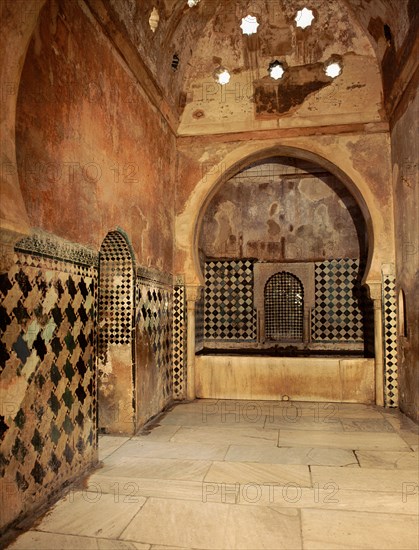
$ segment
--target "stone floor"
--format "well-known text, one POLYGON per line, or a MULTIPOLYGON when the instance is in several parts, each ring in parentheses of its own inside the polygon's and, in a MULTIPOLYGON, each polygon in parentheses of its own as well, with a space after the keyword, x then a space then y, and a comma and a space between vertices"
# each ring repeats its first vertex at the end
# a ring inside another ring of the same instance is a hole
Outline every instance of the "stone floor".
POLYGON ((307 550, 346 549, 408 550, 418 548, 418 432, 415 424, 395 410, 386 410, 364 405, 199 400, 192 403, 176 405, 148 434, 130 438, 105 436, 100 439, 100 457, 104 465, 87 479, 84 490, 73 490, 53 507, 33 529, 23 534, 11 545, 10 549, 192 549, 303 549, 307 550))

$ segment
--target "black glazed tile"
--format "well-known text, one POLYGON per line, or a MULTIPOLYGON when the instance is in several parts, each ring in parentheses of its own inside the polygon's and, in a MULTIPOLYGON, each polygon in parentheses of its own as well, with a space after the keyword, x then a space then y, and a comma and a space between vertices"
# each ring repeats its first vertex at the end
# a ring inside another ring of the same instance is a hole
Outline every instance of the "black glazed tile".
POLYGON ((45 356, 47 352, 47 349, 44 341, 41 334, 40 332, 33 344, 41 361, 43 361, 45 356))
POLYGON ((38 461, 36 461, 34 466, 31 472, 31 474, 33 478, 37 484, 42 484, 44 478, 46 474, 44 470, 38 461))
POLYGON ((29 349, 27 344, 23 338, 22 334, 20 334, 19 337, 13 345, 13 349, 15 350, 16 354, 21 361, 23 365, 25 364, 28 358, 31 353, 29 349))
POLYGON ((73 280, 71 276, 70 276, 66 282, 67 287, 70 295, 73 300, 77 294, 77 289, 73 280))
POLYGON ((8 274, 6 273, 0 275, 0 293, 4 296, 6 296, 8 292, 12 289, 13 285, 9 279, 8 274))

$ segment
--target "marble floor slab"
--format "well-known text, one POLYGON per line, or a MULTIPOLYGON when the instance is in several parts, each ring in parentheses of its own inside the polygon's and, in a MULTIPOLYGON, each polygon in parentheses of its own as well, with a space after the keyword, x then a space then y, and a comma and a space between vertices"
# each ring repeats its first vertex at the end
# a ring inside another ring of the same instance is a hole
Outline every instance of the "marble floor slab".
POLYGON ((354 432, 333 432, 295 431, 280 429, 278 444, 280 447, 301 446, 316 446, 356 450, 366 449, 367 450, 391 450, 398 451, 411 450, 408 445, 397 433, 376 433, 354 432))
POLYGON ((133 441, 137 440, 141 442, 146 441, 144 440, 157 442, 160 441, 169 441, 172 436, 180 429, 181 425, 155 425, 150 430, 146 429, 138 435, 132 437, 131 440, 133 441))
POLYGON ((403 440, 408 444, 411 450, 417 450, 418 444, 419 446, 419 437, 417 434, 413 433, 410 431, 400 430, 402 431, 398 431, 398 433, 403 440))
POLYGON ((96 474, 92 474, 86 482, 86 487, 87 491, 104 493, 114 495, 116 499, 120 498, 129 502, 137 497, 148 497, 165 498, 198 501, 202 501, 206 492, 209 492, 203 487, 205 482, 191 481, 152 479, 118 476, 120 475, 107 476, 96 474))
POLYGON ((206 443, 185 443, 163 442, 157 442, 137 439, 128 441, 123 448, 119 449, 106 459, 106 464, 118 464, 122 460, 130 457, 149 458, 172 458, 196 460, 222 460, 225 456, 229 447, 228 443, 221 445, 206 443))
POLYGON ((344 432, 396 432, 392 426, 388 421, 383 418, 379 419, 363 419, 343 418, 339 421, 341 421, 343 428, 344 432))
MULTIPOLYGON (((398 492, 401 500, 408 497, 408 493, 411 493, 414 488, 419 482, 419 470, 389 470, 366 468, 348 469, 332 467, 316 466, 311 466, 311 473, 313 484, 318 484, 323 487, 326 483, 332 483, 341 489, 362 491, 389 492, 398 492)), ((417 499, 418 492, 415 491, 417 499)))
POLYGON ((143 542, 170 546, 175 539, 180 547, 215 550, 238 549, 258 550, 267 549, 281 549, 288 550, 301 549, 300 521, 298 510, 274 510, 267 507, 254 507, 225 504, 188 502, 183 500, 171 500, 150 498, 142 509, 130 523, 121 536, 125 540, 138 540, 143 542))
POLYGON ((98 475, 108 475, 106 476, 119 475, 125 477, 138 477, 148 479, 168 479, 179 480, 202 481, 207 473, 212 463, 209 461, 173 459, 163 458, 140 458, 136 457, 123 460, 122 464, 114 463, 110 465, 106 464, 98 471, 98 475))
POLYGON ((100 489, 96 491, 72 491, 63 499, 58 502, 45 516, 37 526, 37 530, 56 533, 92 537, 117 539, 122 532, 145 503, 146 499, 142 497, 137 497, 125 501, 120 499, 116 501, 114 495, 102 493, 100 489))
POLYGON ((211 466, 205 477, 205 482, 222 483, 257 484, 271 483, 281 485, 293 484, 302 487, 308 487, 312 485, 311 481, 310 472, 307 466, 295 465, 265 464, 260 463, 240 462, 231 463, 229 462, 214 462, 211 466))
POLYGON ((302 533, 304 550, 418 550, 418 523, 416 516, 402 515, 393 515, 378 513, 366 513, 358 512, 314 510, 302 510, 302 533))
POLYGON ((127 437, 120 436, 100 435, 99 438, 99 461, 104 459, 114 452, 130 439, 127 437))
POLYGON ((224 460, 231 462, 254 462, 284 464, 317 465, 349 467, 358 467, 359 465, 353 450, 332 448, 312 447, 283 447, 277 448, 263 447, 255 445, 230 445, 224 460))
POLYGON ((162 425, 202 426, 248 426, 264 426, 266 419, 266 415, 260 415, 257 411, 253 414, 226 414, 222 413, 212 414, 208 414, 204 411, 195 413, 189 412, 178 412, 174 411, 173 414, 167 415, 158 422, 162 425))
POLYGON ((271 446, 276 446, 278 441, 278 429, 268 429, 252 427, 243 427, 242 425, 238 427, 234 426, 210 427, 181 427, 172 437, 170 441, 176 443, 211 443, 216 445, 231 444, 253 444, 271 446))
POLYGON ((370 418, 383 419, 380 409, 370 405, 342 403, 324 403, 285 401, 237 401, 227 402, 229 409, 224 404, 224 410, 222 404, 226 402, 220 401, 217 405, 219 411, 233 409, 242 415, 252 407, 261 414, 265 414, 272 421, 283 418, 298 418, 302 417, 309 418, 319 422, 330 423, 336 422, 341 418, 370 418))
POLYGON ((419 469, 419 452, 408 452, 374 451, 354 451, 361 467, 366 468, 400 469, 415 470, 419 469))
POLYGON ((291 402, 198 400, 194 402, 177 404, 135 437, 101 436, 99 440, 101 467, 85 478, 82 487, 71 491, 28 531, 23 533, 10 547, 15 550, 32 549, 174 550, 285 549, 357 550, 380 549, 409 550, 415 548, 419 500, 418 469, 417 428, 399 412, 368 405, 291 402), (251 413, 257 422, 248 422, 251 413))
POLYGON ((55 533, 43 532, 33 530, 24 534, 14 543, 9 546, 9 550, 103 550, 150 550, 151 546, 147 544, 136 542, 123 541, 114 539, 105 539, 90 537, 83 537, 72 535, 63 535, 55 533))

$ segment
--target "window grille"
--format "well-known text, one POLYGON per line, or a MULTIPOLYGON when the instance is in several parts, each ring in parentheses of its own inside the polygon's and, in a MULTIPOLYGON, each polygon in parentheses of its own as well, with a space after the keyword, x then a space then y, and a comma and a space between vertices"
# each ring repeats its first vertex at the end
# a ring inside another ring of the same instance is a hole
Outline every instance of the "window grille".
POLYGON ((300 280, 292 274, 287 272, 279 272, 271 277, 266 284, 264 293, 265 315, 265 339, 273 341, 302 341, 303 337, 304 287, 300 280))

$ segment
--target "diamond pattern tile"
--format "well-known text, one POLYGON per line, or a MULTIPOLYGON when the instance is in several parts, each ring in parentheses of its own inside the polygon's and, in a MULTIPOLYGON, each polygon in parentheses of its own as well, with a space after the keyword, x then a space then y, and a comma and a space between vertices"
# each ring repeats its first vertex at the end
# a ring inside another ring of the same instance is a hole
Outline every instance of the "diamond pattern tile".
POLYGON ((396 289, 396 282, 394 276, 385 274, 383 277, 382 289, 383 325, 384 351, 384 389, 385 405, 388 407, 398 407, 398 380, 397 357, 397 312, 396 289))
POLYGON ((185 289, 183 285, 174 286, 173 299, 173 367, 172 373, 173 398, 181 399, 186 396, 186 384, 187 380, 186 375, 187 339, 187 319, 185 299, 185 289))
POLYGON ((130 248, 124 236, 118 231, 113 231, 108 233, 102 244, 100 252, 100 281, 98 313, 100 330, 98 340, 98 347, 99 359, 106 364, 106 354, 109 344, 130 344, 132 340, 132 324, 134 292, 134 267, 130 248))
POLYGON ((150 337, 152 344, 151 346, 154 358, 153 363, 162 382, 164 400, 172 396, 172 389, 173 385, 172 376, 172 336, 173 324, 172 313, 173 291, 172 286, 165 285, 156 281, 148 280, 142 277, 138 277, 136 285, 136 324, 139 325, 139 331, 147 331, 150 337))
POLYGON ((359 270, 359 259, 337 259, 320 262, 315 264, 315 307, 312 313, 312 340, 319 342, 363 342, 364 337, 363 324, 363 315, 358 301, 359 287, 357 281, 359 270))
POLYGON ((255 341, 257 336, 257 320, 256 311, 253 306, 253 262, 248 260, 218 261, 206 261, 205 268, 204 340, 220 340, 255 341))
POLYGON ((95 266, 76 265, 70 262, 37 256, 21 251, 15 255, 15 265, 0 277, 0 296, 3 310, 0 353, 4 367, 1 380, 8 381, 7 395, 1 398, 9 403, 0 419, 0 433, 2 441, 2 474, 7 484, 11 483, 25 509, 33 502, 41 502, 65 481, 79 475, 93 459, 96 446, 96 383, 94 362, 95 312, 97 274, 95 266), (65 446, 72 457, 71 463, 61 458, 65 446), (86 367, 82 377, 76 366, 81 360, 86 367), (76 445, 79 440, 83 442, 84 451, 80 452, 76 445), (76 341, 84 341, 84 349, 76 348, 76 341), (75 422, 75 418, 82 419, 81 423, 75 422), (83 302, 83 315, 79 314, 83 302))

